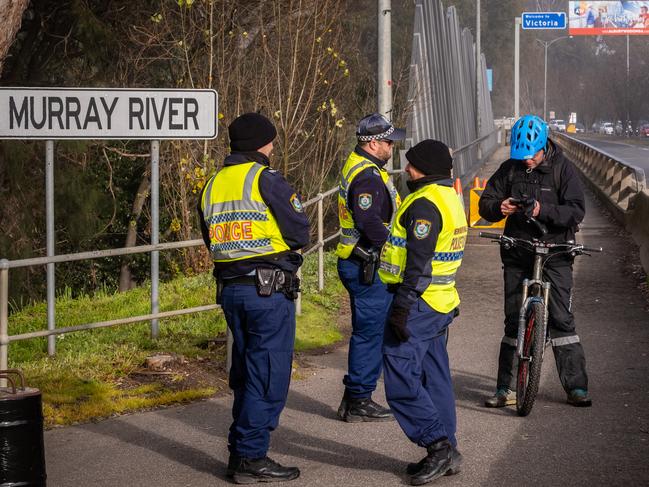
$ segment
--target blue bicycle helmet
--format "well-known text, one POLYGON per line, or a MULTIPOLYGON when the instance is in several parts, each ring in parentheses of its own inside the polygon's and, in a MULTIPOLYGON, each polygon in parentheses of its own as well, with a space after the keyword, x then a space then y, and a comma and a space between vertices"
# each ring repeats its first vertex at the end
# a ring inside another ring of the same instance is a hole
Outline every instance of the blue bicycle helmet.
POLYGON ((548 138, 548 126, 546 122, 538 116, 532 115, 525 115, 516 121, 511 130, 510 157, 513 159, 524 160, 532 158, 538 151, 546 147, 548 138))

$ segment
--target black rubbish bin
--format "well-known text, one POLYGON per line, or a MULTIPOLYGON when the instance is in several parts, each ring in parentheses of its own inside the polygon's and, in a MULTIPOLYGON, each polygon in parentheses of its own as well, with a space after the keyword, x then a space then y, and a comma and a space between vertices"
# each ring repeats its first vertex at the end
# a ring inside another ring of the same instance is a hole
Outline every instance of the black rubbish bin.
POLYGON ((39 390, 25 387, 24 377, 21 371, 13 370, 0 370, 0 379, 6 379, 8 387, 0 388, 0 487, 21 486, 46 486, 46 476, 44 452, 43 429, 42 398, 39 390))

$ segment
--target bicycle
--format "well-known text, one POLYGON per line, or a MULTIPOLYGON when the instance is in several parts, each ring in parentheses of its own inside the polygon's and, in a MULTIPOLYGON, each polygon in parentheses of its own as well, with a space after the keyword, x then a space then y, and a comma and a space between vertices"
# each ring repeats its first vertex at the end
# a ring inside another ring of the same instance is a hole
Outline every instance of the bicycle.
POLYGON ((539 241, 538 239, 528 240, 480 231, 479 237, 495 240, 506 250, 516 247, 535 253, 532 279, 524 278, 517 336, 517 349, 516 353, 519 360, 518 365, 516 399, 517 412, 519 416, 527 416, 531 411, 538 391, 544 350, 550 342, 550 337, 547 329, 548 307, 551 283, 542 280, 542 272, 546 261, 553 256, 561 254, 570 254, 574 257, 580 255, 591 255, 587 252, 602 252, 602 247, 594 248, 570 242, 558 244, 539 241))

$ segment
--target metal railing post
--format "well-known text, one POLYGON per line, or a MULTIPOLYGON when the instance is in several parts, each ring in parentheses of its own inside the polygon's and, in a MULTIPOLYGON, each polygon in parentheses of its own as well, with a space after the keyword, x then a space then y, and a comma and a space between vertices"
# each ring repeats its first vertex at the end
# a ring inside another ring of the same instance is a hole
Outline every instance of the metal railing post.
MULTIPOLYGON (((8 260, 2 259, 0 262, 0 370, 4 370, 8 369, 8 347, 9 343, 8 328, 8 275, 9 271, 8 264, 8 260)), ((7 387, 6 379, 0 379, 0 387, 7 387)))
POLYGON ((318 245, 319 246, 318 253, 318 290, 321 291, 324 289, 324 224, 323 220, 324 216, 323 211, 323 197, 322 193, 318 193, 317 212, 317 223, 318 245))
MULTIPOLYGON (((151 244, 156 246, 159 242, 159 145, 159 141, 155 140, 151 142, 151 182, 150 203, 151 213, 151 244)), ((151 314, 156 314, 159 310, 159 251, 155 250, 151 252, 151 314)), ((159 326, 158 319, 151 319, 151 337, 157 340, 159 332, 159 326)))

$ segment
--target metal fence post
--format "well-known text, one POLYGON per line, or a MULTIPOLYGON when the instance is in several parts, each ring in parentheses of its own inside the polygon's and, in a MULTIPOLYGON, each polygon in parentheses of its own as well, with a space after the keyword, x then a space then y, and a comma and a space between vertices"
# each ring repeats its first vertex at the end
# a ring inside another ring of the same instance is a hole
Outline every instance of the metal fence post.
MULTIPOLYGON (((51 257, 55 255, 54 201, 54 140, 46 140, 46 251, 47 257, 51 257)), ((55 330, 55 325, 55 264, 49 262, 46 267, 47 271, 47 320, 48 330, 55 330)), ((56 336, 48 336, 47 342, 48 356, 54 356, 56 352, 56 336)))
MULTIPOLYGON (((151 182, 150 202, 151 212, 151 244, 156 246, 159 242, 159 145, 159 141, 155 140, 151 142, 151 182)), ((159 251, 151 251, 151 313, 155 314, 159 312, 159 251)), ((151 336, 154 340, 158 338, 159 330, 158 319, 151 319, 151 336)))
POLYGON ((324 289, 324 224, 323 220, 324 216, 323 211, 323 197, 322 193, 318 193, 317 212, 317 218, 318 246, 319 246, 318 253, 318 290, 321 291, 324 289))
MULTIPOLYGON (((8 329, 8 275, 9 271, 8 264, 8 260, 2 259, 0 262, 0 370, 4 370, 8 369, 8 346, 9 342, 8 329)), ((7 387, 6 379, 0 379, 0 387, 7 387)))

